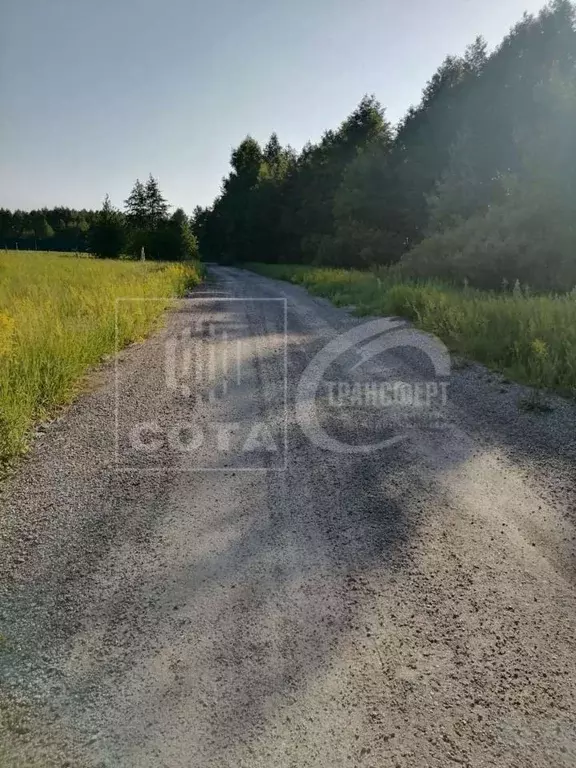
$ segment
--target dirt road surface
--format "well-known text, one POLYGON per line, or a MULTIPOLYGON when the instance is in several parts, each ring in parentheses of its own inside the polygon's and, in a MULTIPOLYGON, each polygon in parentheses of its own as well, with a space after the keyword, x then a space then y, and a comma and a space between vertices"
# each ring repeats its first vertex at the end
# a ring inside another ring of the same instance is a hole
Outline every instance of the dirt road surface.
POLYGON ((2 489, 0 525, 0 765, 238 768, 517 766, 572 766, 576 765, 575 407, 558 401, 550 413, 528 412, 517 406, 525 392, 476 365, 459 365, 448 378, 446 403, 439 396, 417 408, 408 396, 379 408, 353 382, 428 381, 427 361, 409 345, 370 359, 351 348, 325 372, 312 430, 302 425, 314 404, 300 385, 304 371, 330 342, 367 322, 295 287, 234 269, 213 268, 210 281, 170 314, 166 327, 143 344, 133 346, 92 378, 89 392, 37 436, 33 451, 2 489), (381 439, 390 445, 361 453, 351 448, 381 439), (327 448, 322 434, 337 441, 327 448))

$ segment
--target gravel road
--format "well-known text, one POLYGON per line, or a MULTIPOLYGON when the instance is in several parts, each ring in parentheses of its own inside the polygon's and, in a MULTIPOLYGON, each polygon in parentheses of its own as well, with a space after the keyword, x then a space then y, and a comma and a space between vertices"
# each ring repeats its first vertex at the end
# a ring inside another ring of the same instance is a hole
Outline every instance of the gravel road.
POLYGON ((476 365, 458 363, 445 384, 421 407, 405 398, 378 408, 355 383, 404 381, 404 393, 431 379, 430 362, 408 342, 371 359, 351 348, 327 367, 312 432, 301 424, 313 411, 301 377, 328 344, 366 323, 297 287, 230 268, 217 267, 206 284, 169 314, 166 327, 142 344, 131 346, 90 378, 88 391, 58 419, 40 430, 31 453, 2 488, 0 526, 0 765, 234 768, 517 766, 576 766, 575 407, 558 399, 546 414, 517 407, 525 391, 476 365), (358 447, 376 440, 389 441, 382 449, 362 452, 358 447), (333 447, 322 444, 322 435, 333 436, 333 447))

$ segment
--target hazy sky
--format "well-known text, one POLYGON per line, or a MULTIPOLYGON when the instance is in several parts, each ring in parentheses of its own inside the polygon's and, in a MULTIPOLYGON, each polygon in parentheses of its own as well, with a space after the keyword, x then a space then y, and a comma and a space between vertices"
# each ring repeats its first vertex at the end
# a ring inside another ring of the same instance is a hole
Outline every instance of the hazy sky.
POLYGON ((136 177, 157 176, 169 202, 190 212, 196 204, 211 203, 227 170, 230 151, 248 132, 262 142, 276 129, 282 142, 300 148, 307 139, 317 140, 325 129, 339 124, 365 93, 375 93, 395 123, 410 104, 417 102, 422 88, 447 53, 459 53, 480 33, 493 47, 525 10, 536 11, 543 3, 537 0, 273 0, 0 0, 0 206, 28 208, 61 204, 76 207, 98 207, 106 192, 119 207, 136 177))

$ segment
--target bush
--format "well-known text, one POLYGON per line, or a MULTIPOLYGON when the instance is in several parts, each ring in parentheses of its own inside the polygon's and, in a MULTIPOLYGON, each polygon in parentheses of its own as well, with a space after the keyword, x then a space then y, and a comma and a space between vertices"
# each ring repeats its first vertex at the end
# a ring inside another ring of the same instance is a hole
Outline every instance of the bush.
POLYGON ((576 229, 573 223, 576 217, 576 210, 563 199, 558 199, 550 190, 547 195, 544 190, 532 196, 526 191, 514 190, 503 204, 494 206, 484 213, 477 214, 451 228, 433 234, 424 240, 401 260, 408 271, 419 277, 435 277, 461 282, 465 280, 478 287, 496 289, 505 284, 513 285, 517 281, 539 291, 567 291, 576 285, 576 229))

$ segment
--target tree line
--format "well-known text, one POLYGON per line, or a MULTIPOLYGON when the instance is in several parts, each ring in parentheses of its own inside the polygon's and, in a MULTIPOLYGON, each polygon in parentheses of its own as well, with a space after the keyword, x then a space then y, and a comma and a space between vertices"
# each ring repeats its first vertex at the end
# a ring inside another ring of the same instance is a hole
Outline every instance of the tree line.
POLYGON ((45 208, 29 211, 0 209, 0 243, 3 247, 12 248, 67 251, 85 251, 87 234, 97 215, 93 210, 76 210, 60 206, 51 209, 45 208))
POLYGON ((198 258, 197 240, 191 229, 191 222, 182 208, 177 209, 169 216, 169 206, 159 187, 158 182, 151 174, 146 182, 136 181, 129 196, 126 200, 124 213, 114 209, 107 196, 93 226, 88 234, 88 250, 96 255, 113 259, 123 253, 137 257, 143 252, 148 258, 173 261, 198 258))
POLYGON ((264 146, 248 135, 231 154, 231 168, 213 205, 193 211, 192 226, 205 259, 224 262, 295 262, 362 268, 399 262, 412 274, 437 277, 496 289, 519 281, 538 289, 566 289, 576 285, 576 57, 575 6, 567 0, 555 0, 535 15, 525 14, 494 51, 489 52, 484 41, 478 37, 461 56, 448 56, 425 86, 420 103, 410 108, 398 125, 391 126, 379 101, 367 95, 337 129, 327 130, 317 144, 308 143, 300 152, 282 145, 275 133, 264 146))
POLYGON ((109 195, 105 199, 100 211, 84 210, 79 211, 62 207, 36 210, 28 212, 0 209, 0 241, 8 248, 90 252, 99 257, 117 258, 123 255, 139 257, 143 249, 147 258, 166 260, 183 260, 198 257, 197 241, 191 229, 191 221, 181 207, 169 214, 170 207, 160 189, 157 180, 151 174, 146 182, 136 181, 121 211, 112 206, 109 195))

